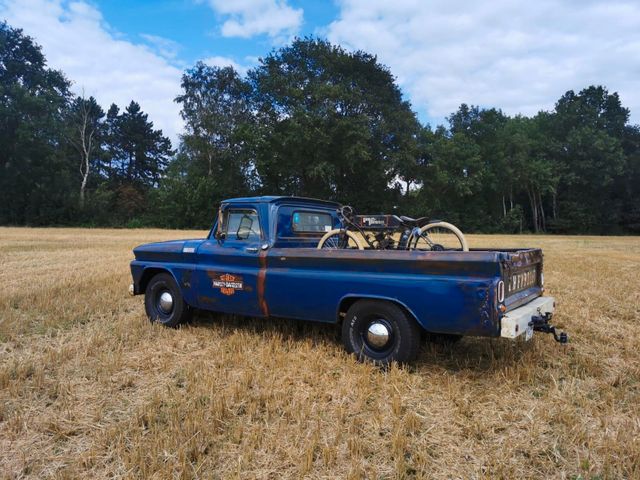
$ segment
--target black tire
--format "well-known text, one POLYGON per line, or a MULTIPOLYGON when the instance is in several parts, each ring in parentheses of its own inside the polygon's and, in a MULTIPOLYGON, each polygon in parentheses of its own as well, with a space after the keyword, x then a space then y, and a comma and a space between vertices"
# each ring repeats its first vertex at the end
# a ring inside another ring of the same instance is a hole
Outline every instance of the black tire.
POLYGON ((421 340, 421 328, 402 308, 390 302, 375 300, 360 300, 353 304, 347 312, 342 325, 342 338, 345 349, 350 353, 354 353, 360 361, 371 361, 382 366, 386 366, 393 362, 406 363, 410 362, 418 356, 421 340), (369 329, 374 326, 382 325, 387 332, 387 342, 383 345, 375 345, 370 342, 369 329))
POLYGON ((180 289, 171 275, 167 273, 158 273, 149 281, 145 293, 145 307, 146 313, 150 321, 158 323, 168 327, 176 327, 190 318, 191 310, 184 300, 180 289), (171 296, 171 307, 167 308, 168 303, 165 296, 165 301, 161 303, 161 298, 165 292, 171 296))

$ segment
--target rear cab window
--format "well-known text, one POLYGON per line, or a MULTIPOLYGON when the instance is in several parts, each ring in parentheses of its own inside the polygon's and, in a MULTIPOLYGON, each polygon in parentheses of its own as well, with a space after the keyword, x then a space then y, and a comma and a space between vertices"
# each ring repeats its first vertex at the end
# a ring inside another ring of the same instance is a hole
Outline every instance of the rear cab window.
POLYGON ((333 227, 333 217, 328 213, 316 211, 306 211, 298 210, 293 212, 291 225, 293 233, 324 233, 330 231, 333 227))
POLYGON ((336 208, 331 205, 306 205, 296 204, 292 202, 292 204, 285 203, 278 206, 275 215, 275 241, 274 246, 279 247, 298 248, 316 248, 319 241, 327 232, 340 226, 340 222, 336 212, 336 208))

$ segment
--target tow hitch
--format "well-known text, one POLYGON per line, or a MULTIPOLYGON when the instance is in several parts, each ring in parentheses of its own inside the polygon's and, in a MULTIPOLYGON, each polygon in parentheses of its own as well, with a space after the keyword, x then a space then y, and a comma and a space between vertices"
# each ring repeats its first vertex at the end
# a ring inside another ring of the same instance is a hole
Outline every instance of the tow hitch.
POLYGON ((538 310, 538 315, 532 316, 529 325, 536 331, 553 334, 555 340, 560 343, 564 344, 568 343, 568 334, 564 332, 556 333, 556 327, 549 323, 552 317, 552 312, 547 312, 543 314, 538 310))

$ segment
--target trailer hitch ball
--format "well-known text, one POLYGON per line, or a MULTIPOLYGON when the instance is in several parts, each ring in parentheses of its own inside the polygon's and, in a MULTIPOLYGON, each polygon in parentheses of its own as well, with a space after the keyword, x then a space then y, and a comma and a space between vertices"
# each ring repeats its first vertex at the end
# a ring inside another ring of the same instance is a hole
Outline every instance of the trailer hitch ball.
POLYGON ((556 341, 562 344, 568 344, 568 336, 566 332, 562 332, 558 333, 555 326, 554 326, 549 323, 553 314, 549 312, 543 314, 539 312, 539 315, 533 316, 529 325, 532 326, 534 331, 539 331, 539 332, 552 334, 556 341))

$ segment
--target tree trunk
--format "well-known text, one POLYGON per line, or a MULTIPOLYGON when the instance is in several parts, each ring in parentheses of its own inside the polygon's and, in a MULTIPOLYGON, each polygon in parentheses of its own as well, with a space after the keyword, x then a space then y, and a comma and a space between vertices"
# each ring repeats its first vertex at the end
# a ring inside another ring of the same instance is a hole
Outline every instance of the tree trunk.
POLYGON ((537 200, 535 196, 534 190, 528 186, 527 191, 529 198, 532 214, 533 225, 535 234, 539 232, 538 215, 537 204, 537 200))
POLYGON ((546 231, 546 225, 545 214, 542 200, 540 192, 539 191, 537 193, 539 202, 539 206, 540 222, 542 232, 546 231))
POLYGON ((85 205, 85 198, 86 188, 90 171, 90 161, 93 145, 93 139, 95 130, 91 129, 89 132, 90 126, 89 110, 83 97, 83 107, 81 123, 79 131, 80 135, 80 149, 81 159, 80 172, 82 179, 80 190, 80 197, 79 201, 81 210, 85 205))
POLYGON ((83 209, 85 205, 85 194, 88 177, 89 172, 88 163, 88 159, 87 157, 87 161, 85 164, 86 168, 84 172, 83 177, 81 184, 80 191, 80 205, 81 209, 83 209))
POLYGON ((505 196, 503 193, 502 197, 502 201, 503 217, 506 217, 507 214, 506 209, 505 196))
POLYGON ((134 162, 133 157, 131 153, 129 153, 128 158, 128 164, 126 170, 126 178, 130 181, 132 180, 133 162, 134 162))

